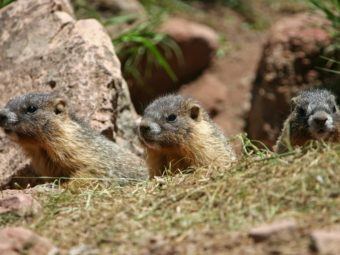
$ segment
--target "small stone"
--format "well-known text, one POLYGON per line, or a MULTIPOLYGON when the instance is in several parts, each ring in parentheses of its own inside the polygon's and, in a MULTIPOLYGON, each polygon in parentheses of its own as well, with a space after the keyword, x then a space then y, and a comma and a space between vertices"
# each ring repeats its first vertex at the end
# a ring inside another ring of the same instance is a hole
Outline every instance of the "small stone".
POLYGON ((340 230, 332 231, 321 230, 317 230, 312 232, 310 237, 311 239, 311 248, 315 251, 319 252, 320 254, 335 255, 340 254, 340 230))
POLYGON ((264 241, 270 238, 271 236, 276 235, 282 233, 287 233, 288 231, 292 231, 296 229, 297 228, 297 224, 295 220, 284 220, 280 221, 274 222, 270 224, 266 224, 252 229, 250 230, 249 235, 255 242, 259 242, 264 241))
POLYGON ((4 193, 2 196, 0 193, 0 214, 5 213, 15 213, 21 216, 31 216, 37 214, 41 209, 41 205, 34 199, 32 195, 28 194, 20 193, 19 192, 15 193, 9 192, 11 193, 4 193))
POLYGON ((20 227, 8 227, 0 230, 0 254, 21 255, 21 254, 32 255, 54 255, 58 254, 58 249, 47 239, 39 236, 30 230, 20 227))
POLYGON ((69 250, 68 255, 95 255, 100 254, 99 250, 92 247, 84 244, 79 244, 81 245, 75 246, 73 247, 69 250))

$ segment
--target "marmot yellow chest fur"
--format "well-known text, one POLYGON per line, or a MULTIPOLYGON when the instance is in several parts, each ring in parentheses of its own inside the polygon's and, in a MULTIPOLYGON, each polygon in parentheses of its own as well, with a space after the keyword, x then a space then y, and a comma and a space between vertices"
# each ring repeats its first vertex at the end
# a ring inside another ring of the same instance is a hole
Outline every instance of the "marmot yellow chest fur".
POLYGON ((139 126, 139 133, 140 139, 145 148, 150 177, 159 176, 164 174, 166 170, 170 170, 171 174, 191 167, 206 166, 212 165, 219 166, 224 166, 232 161, 236 159, 234 152, 228 141, 219 128, 215 125, 201 106, 195 100, 177 95, 169 95, 156 100, 146 108, 143 117, 139 126))
POLYGON ((66 101, 53 93, 30 93, 15 98, 9 101, 3 110, 0 111, 0 125, 10 137, 18 143, 32 160, 32 165, 37 174, 44 176, 55 177, 80 177, 85 176, 104 177, 108 177, 114 180, 126 182, 129 179, 147 179, 147 171, 142 162, 136 155, 120 147, 94 131, 84 123, 71 114, 70 115, 66 101))
POLYGON ((276 143, 274 150, 279 153, 285 152, 294 147, 303 145, 307 142, 313 140, 321 140, 333 142, 340 142, 339 134, 340 128, 339 110, 334 96, 328 90, 314 89, 301 92, 297 97, 292 99, 291 104, 292 111, 285 122, 281 134, 276 143))

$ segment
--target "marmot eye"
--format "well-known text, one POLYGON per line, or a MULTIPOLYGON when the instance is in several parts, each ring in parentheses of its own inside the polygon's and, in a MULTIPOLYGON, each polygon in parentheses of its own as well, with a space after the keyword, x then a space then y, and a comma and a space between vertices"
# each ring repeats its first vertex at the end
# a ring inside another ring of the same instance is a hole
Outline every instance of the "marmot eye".
POLYGON ((166 119, 168 122, 172 122, 176 121, 177 117, 175 114, 171 114, 167 116, 166 119))
POLYGON ((300 107, 298 107, 297 110, 298 114, 301 115, 305 115, 306 112, 304 108, 300 107))
POLYGON ((26 110, 27 113, 35 113, 33 112, 37 111, 37 107, 33 106, 28 106, 26 110))

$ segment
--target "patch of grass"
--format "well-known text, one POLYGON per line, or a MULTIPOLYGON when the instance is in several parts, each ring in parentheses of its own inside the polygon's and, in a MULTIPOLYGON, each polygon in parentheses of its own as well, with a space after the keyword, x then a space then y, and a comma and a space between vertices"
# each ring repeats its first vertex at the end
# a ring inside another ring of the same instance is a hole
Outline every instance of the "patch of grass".
POLYGON ((0 0, 0 8, 2 8, 15 1, 16 0, 0 0))
POLYGON ((12 224, 20 220, 21 219, 23 218, 18 215, 14 213, 3 213, 5 214, 0 214, 0 227, 2 227, 6 226, 10 224, 12 224))
POLYGON ((155 0, 140 0, 140 2, 148 12, 151 16, 152 14, 161 12, 164 13, 172 13, 181 11, 184 12, 191 12, 195 11, 195 8, 185 1, 179 0, 161 0, 163 1, 155 0))
POLYGON ((274 10, 278 12, 283 13, 292 14, 308 10, 308 5, 306 0, 287 0, 283 1, 271 0, 265 0, 266 3, 274 10))
MULTIPOLYGON (((327 226, 340 222, 340 168, 340 146, 319 145, 306 151, 299 150, 289 154, 280 156, 266 151, 246 156, 237 163, 218 170, 210 167, 199 169, 193 174, 162 178, 129 186, 106 186, 97 182, 90 182, 85 186, 74 188, 70 187, 59 193, 40 193, 39 198, 45 207, 42 216, 35 218, 32 223, 21 222, 44 236, 51 238, 57 245, 65 249, 84 243, 100 249, 100 254, 140 254, 146 250, 145 254, 163 254, 168 249, 188 249, 192 238, 197 249, 203 252, 207 240, 223 247, 222 242, 231 243, 230 235, 236 231, 247 243, 246 232, 251 226, 276 219, 295 217, 304 228, 327 226), (159 247, 160 251, 154 250, 154 246, 159 247)), ((223 251, 234 255, 240 244, 240 240, 223 251)), ((305 238, 292 241, 305 243, 305 238)), ((290 243, 285 243, 285 249, 289 248, 290 243)), ((290 250, 290 255, 295 250, 290 250)))

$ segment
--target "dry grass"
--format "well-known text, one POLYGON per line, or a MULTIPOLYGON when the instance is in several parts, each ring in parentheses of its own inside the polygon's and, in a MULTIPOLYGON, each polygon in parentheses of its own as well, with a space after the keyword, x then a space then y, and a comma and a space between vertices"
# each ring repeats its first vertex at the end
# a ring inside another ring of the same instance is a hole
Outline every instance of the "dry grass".
POLYGON ((1 219, 0 225, 24 225, 51 239, 65 251, 76 245, 85 244, 97 249, 98 254, 224 254, 258 254, 270 254, 276 251, 280 254, 299 254, 308 252, 308 231, 312 228, 332 226, 340 223, 340 146, 319 145, 318 148, 295 152, 283 157, 278 157, 269 153, 260 153, 256 156, 247 156, 231 167, 223 169, 200 168, 193 174, 181 175, 123 187, 107 187, 95 182, 88 183, 87 187, 67 188, 63 192, 49 193, 41 193, 37 196, 44 206, 42 214, 32 219, 19 218, 1 219), (300 225, 299 233, 285 240, 275 240, 255 245, 247 236, 247 230, 255 225, 281 218, 296 218, 300 225))

